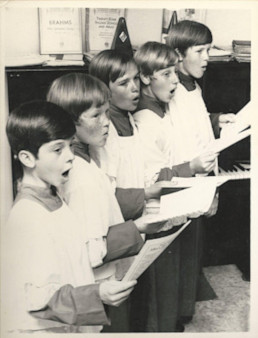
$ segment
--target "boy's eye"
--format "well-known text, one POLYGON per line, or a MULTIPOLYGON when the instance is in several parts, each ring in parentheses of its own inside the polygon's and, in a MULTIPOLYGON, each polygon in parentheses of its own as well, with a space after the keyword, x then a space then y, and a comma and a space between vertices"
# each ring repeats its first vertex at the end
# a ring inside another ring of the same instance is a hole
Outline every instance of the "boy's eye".
POLYGON ((123 81, 122 83, 121 81, 119 85, 121 86, 125 86, 127 83, 127 81, 123 81))
POLYGON ((59 153, 61 153, 62 148, 56 148, 55 147, 54 152, 59 153))

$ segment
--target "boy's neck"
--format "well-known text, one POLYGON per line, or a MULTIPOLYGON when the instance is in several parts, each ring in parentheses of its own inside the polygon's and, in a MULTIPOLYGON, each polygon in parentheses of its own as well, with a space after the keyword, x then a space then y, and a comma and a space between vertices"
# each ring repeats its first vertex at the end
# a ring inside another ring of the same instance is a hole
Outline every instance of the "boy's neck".
POLYGON ((24 184, 34 186, 40 188, 50 189, 51 185, 41 180, 35 173, 33 169, 25 168, 24 169, 23 177, 21 183, 24 184))
POLYGON ((141 90, 141 92, 142 94, 151 98, 154 100, 157 100, 155 101, 160 102, 155 96, 152 91, 150 85, 146 85, 148 86, 143 86, 141 90))
POLYGON ((138 106, 137 111, 144 109, 148 109, 152 111, 162 118, 164 117, 167 109, 167 104, 163 102, 162 102, 155 97, 148 95, 145 90, 144 92, 142 89, 140 100, 138 106))
POLYGON ((110 111, 111 115, 113 111, 115 113, 117 112, 122 114, 123 116, 128 117, 128 111, 126 110, 124 110, 112 104, 112 101, 110 104, 110 111))
POLYGON ((192 77, 192 76, 184 74, 183 72, 179 71, 178 73, 178 77, 181 84, 185 87, 187 91, 193 91, 196 87, 196 83, 195 78, 192 77))
POLYGON ((82 142, 80 140, 76 135, 74 139, 73 144, 74 154, 82 158, 88 162, 90 163, 91 158, 90 157, 89 149, 89 145, 82 142))

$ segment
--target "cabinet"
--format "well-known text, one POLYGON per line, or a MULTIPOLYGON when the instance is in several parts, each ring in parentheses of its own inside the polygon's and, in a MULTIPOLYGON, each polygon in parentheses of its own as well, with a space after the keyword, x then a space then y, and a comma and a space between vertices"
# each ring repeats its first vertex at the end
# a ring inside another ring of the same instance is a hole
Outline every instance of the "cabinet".
POLYGON ((32 67, 19 67, 13 68, 10 67, 6 68, 6 74, 7 78, 8 90, 9 110, 11 111, 22 103, 32 100, 36 100, 39 99, 43 100, 46 98, 46 94, 51 83, 55 79, 65 74, 72 72, 88 72, 88 66, 86 65, 83 67, 78 66, 68 67, 44 67, 40 66, 32 67))

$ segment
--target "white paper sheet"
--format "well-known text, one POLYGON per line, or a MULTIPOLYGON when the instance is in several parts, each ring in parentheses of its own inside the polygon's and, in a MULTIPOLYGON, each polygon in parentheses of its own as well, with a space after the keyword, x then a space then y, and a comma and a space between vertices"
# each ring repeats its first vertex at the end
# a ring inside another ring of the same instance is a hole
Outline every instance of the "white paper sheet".
POLYGON ((219 152, 218 153, 236 143, 240 141, 249 136, 250 136, 251 132, 251 129, 250 129, 237 133, 231 133, 226 136, 219 138, 210 143, 208 147, 205 152, 210 151, 214 152, 215 153, 219 152))
POLYGON ((199 184, 208 184, 212 183, 216 184, 217 187, 223 184, 230 179, 230 177, 220 176, 201 176, 199 177, 173 177, 171 181, 165 181, 160 184, 163 188, 183 188, 192 187, 199 184))
POLYGON ((228 136, 232 134, 236 134, 239 133, 248 127, 251 126, 252 110, 252 106, 251 101, 245 105, 236 115, 236 119, 235 123, 229 123, 224 125, 221 131, 220 137, 223 138, 228 136))
POLYGON ((194 217, 198 217, 202 214, 206 213, 209 209, 213 200, 216 191, 217 183, 213 181, 214 182, 208 182, 204 181, 201 183, 199 183, 189 188, 180 191, 165 195, 161 196, 160 203, 160 212, 162 215, 166 215, 171 218, 182 216, 194 217))
POLYGON ((162 252, 167 248, 169 244, 173 242, 176 237, 189 225, 191 221, 190 220, 184 224, 178 231, 168 236, 150 240, 147 240, 144 245, 127 272, 122 281, 128 281, 136 279, 145 271, 162 252))

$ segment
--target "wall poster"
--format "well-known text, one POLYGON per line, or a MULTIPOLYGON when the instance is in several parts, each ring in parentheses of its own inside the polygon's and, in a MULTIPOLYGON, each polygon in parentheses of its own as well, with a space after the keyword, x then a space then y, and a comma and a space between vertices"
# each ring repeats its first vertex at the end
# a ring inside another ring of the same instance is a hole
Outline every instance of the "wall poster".
POLYGON ((40 54, 82 54, 82 40, 81 17, 81 10, 78 8, 40 8, 39 11, 40 35, 40 54))
POLYGON ((118 21, 120 17, 125 17, 125 9, 100 8, 87 8, 86 11, 86 51, 92 53, 111 48, 112 43, 118 21))

